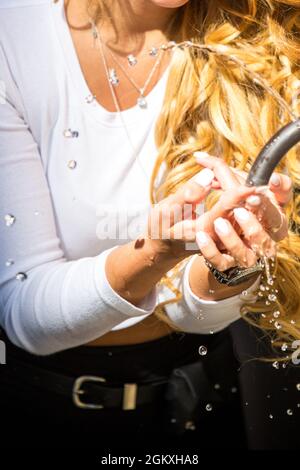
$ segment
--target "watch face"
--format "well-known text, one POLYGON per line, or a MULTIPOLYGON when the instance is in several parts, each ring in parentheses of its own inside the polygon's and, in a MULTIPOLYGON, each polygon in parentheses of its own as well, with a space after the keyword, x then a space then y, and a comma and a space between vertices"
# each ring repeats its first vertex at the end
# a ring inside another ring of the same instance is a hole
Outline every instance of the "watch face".
POLYGON ((237 267, 231 267, 233 268, 229 268, 226 272, 225 270, 224 273, 228 278, 229 279, 233 278, 239 274, 241 273, 241 269, 237 267))
POLYGON ((253 271, 247 274, 246 273, 236 277, 229 280, 228 281, 228 285, 231 286, 237 285, 242 283, 250 279, 260 271, 258 270, 255 272, 253 272, 253 271))

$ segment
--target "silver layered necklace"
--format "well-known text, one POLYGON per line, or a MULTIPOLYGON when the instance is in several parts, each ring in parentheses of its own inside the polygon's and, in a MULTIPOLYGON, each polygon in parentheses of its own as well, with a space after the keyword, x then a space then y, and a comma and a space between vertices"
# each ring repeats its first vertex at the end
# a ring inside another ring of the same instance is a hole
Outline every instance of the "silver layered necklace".
MULTIPOLYGON (((115 68, 110 68, 105 57, 104 48, 106 49, 115 63, 122 71, 126 77, 136 90, 138 92, 137 105, 142 109, 147 109, 147 100, 145 94, 152 79, 162 60, 162 52, 168 48, 161 46, 153 46, 148 50, 147 55, 156 59, 145 82, 141 88, 134 79, 128 72, 124 66, 110 49, 103 41, 100 31, 94 21, 90 17, 90 22, 94 39, 98 42, 99 49, 101 53, 103 63, 108 81, 115 89, 120 84, 120 79, 115 68)), ((128 54, 127 59, 128 65, 133 68, 137 65, 138 59, 132 54, 128 54)), ((115 90, 113 95, 116 95, 115 90)))
MULTIPOLYGON (((109 53, 116 64, 120 67, 124 74, 137 91, 138 91, 139 95, 137 102, 138 106, 143 109, 147 108, 147 101, 145 95, 145 93, 153 77, 155 72, 159 66, 162 60, 161 51, 159 51, 156 59, 153 66, 150 71, 149 75, 146 80, 143 86, 139 87, 135 80, 129 75, 125 67, 117 59, 110 49, 107 48, 109 53)), ((116 86, 120 83, 116 73, 115 69, 109 69, 109 79, 114 86, 116 86)), ((137 58, 131 54, 127 57, 129 65, 133 66, 137 64, 137 58)))
MULTIPOLYGON (((97 44, 103 64, 106 76, 115 108, 119 116, 128 140, 133 152, 133 159, 138 161, 139 151, 134 144, 131 136, 126 124, 119 102, 116 92, 116 88, 119 83, 119 79, 114 69, 110 69, 107 62, 104 50, 105 46, 99 30, 94 21, 90 18, 89 20, 91 25, 93 37, 97 44)), ((137 102, 138 106, 144 111, 147 107, 147 102, 144 94, 155 72, 161 61, 161 52, 173 49, 170 44, 168 45, 162 45, 158 47, 155 46, 150 49, 148 53, 152 56, 157 58, 147 78, 143 87, 141 89, 136 83, 134 86, 137 90, 139 94, 137 102)), ((137 62, 136 58, 131 54, 127 57, 129 65, 134 66, 137 62)), ((140 166, 148 181, 149 176, 139 161, 140 166)), ((130 78, 130 81, 133 85, 133 79, 130 78)), ((122 70, 121 64, 119 64, 122 70)), ((128 76, 127 72, 125 75, 128 76)))

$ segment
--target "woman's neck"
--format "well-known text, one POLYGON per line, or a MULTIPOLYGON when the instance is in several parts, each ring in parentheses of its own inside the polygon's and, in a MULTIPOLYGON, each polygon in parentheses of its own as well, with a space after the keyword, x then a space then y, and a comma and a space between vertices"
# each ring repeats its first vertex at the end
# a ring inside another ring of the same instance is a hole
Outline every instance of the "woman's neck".
POLYGON ((93 12, 93 7, 101 3, 101 16, 98 20, 105 42, 117 52, 133 51, 137 52, 150 44, 156 44, 165 42, 169 32, 170 26, 177 15, 178 8, 166 8, 160 7, 148 0, 106 0, 102 2, 86 0, 81 2, 74 0, 65 0, 66 9, 68 13, 68 17, 72 19, 70 26, 75 29, 82 29, 82 25, 86 24, 88 20, 88 5, 91 3, 93 12))
POLYGON ((104 11, 104 22, 109 23, 114 27, 117 23, 119 36, 125 39, 129 36, 144 34, 149 31, 158 30, 164 33, 167 29, 178 9, 164 8, 157 5, 148 0, 112 0, 105 2, 104 11))

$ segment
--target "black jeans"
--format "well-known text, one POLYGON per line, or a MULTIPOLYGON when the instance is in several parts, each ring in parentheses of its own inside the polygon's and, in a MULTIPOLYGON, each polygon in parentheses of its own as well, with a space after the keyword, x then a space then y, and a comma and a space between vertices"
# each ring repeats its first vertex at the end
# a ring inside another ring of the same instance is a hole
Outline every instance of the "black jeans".
MULTIPOLYGON (((128 382, 143 383, 170 376, 174 368, 197 361, 202 361, 210 381, 223 392, 224 402, 211 409, 208 403, 201 402, 194 418, 194 425, 187 425, 188 429, 180 437, 172 436, 166 428, 166 404, 164 396, 152 403, 127 411, 121 409, 81 410, 73 404, 71 397, 64 397, 33 386, 26 385, 16 377, 12 380, 7 380, 0 367, 0 411, 2 430, 2 448, 11 447, 95 447, 99 448, 121 446, 140 446, 148 449, 152 446, 164 448, 169 445, 178 449, 237 448, 245 448, 245 438, 237 380, 238 363, 234 356, 228 330, 213 335, 202 335, 177 332, 159 339, 144 343, 134 345, 95 347, 82 346, 44 357, 34 356, 10 344, 6 337, 7 349, 7 363, 4 367, 9 368, 14 358, 48 370, 75 378, 82 375, 93 375, 105 377, 108 383, 116 385, 128 382), (204 346, 208 349, 207 355, 201 356, 198 351, 200 346, 204 346), (220 354, 215 355, 211 362, 212 352, 221 347, 220 354)), ((172 416, 168 418, 172 431, 172 416)))

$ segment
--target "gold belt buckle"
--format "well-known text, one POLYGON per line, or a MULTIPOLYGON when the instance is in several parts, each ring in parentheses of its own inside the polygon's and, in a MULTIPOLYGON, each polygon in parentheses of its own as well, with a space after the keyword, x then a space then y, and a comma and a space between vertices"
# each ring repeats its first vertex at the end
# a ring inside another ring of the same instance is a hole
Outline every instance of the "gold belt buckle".
MULTIPOLYGON (((81 400, 80 396, 86 392, 81 388, 85 382, 99 382, 103 383, 106 382, 106 379, 102 377, 92 376, 79 376, 75 381, 73 386, 72 395, 73 403, 78 407, 82 409, 103 409, 104 405, 101 404, 85 403, 81 400)), ((137 395, 137 383, 124 383, 123 393, 122 408, 124 410, 132 410, 136 409, 137 395)))
POLYGON ((82 385, 86 382, 102 382, 100 383, 106 382, 106 379, 102 377, 92 376, 80 376, 75 380, 72 393, 73 403, 78 407, 84 409, 102 409, 105 407, 101 404, 84 403, 80 398, 80 395, 83 395, 85 392, 81 389, 82 385))

